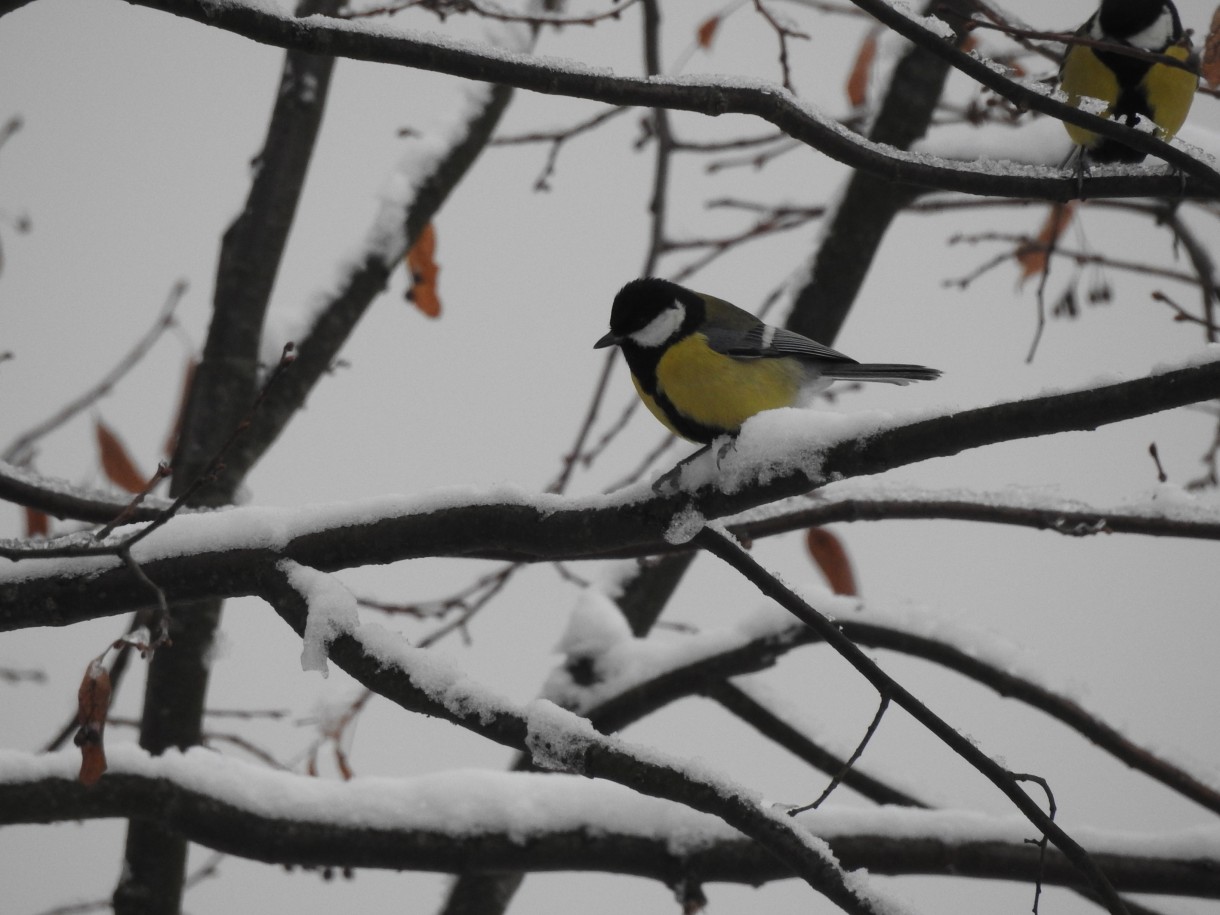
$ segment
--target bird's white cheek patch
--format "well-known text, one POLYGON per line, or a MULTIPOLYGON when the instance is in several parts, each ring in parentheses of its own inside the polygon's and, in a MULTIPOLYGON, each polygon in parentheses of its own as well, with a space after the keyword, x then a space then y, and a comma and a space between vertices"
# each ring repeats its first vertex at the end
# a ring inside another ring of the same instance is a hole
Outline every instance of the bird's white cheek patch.
POLYGON ((630 339, 640 347, 649 348, 659 347, 667 341, 681 326, 685 318, 685 307, 680 303, 674 302, 672 306, 666 309, 641 329, 629 335, 630 339))
POLYGON ((1127 38, 1128 43, 1134 47, 1152 51, 1158 51, 1168 43, 1173 33, 1173 24, 1172 15, 1168 9, 1164 9, 1156 21, 1146 29, 1127 38))

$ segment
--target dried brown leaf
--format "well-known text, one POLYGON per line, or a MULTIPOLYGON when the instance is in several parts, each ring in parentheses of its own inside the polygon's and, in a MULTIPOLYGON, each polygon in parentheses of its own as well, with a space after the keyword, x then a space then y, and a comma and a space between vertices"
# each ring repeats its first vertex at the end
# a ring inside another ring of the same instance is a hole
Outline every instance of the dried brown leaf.
POLYGON ((143 492, 148 477, 140 473, 121 440, 114 431, 99 419, 96 423, 96 437, 103 470, 107 478, 117 486, 131 493, 143 492))
POLYGON ((343 780, 348 781, 354 778, 354 773, 344 752, 338 745, 335 745, 334 750, 337 767, 343 780))
POLYGON ((95 784, 106 770, 107 766, 104 749, 103 734, 111 696, 111 683, 109 671, 99 658, 89 664, 78 690, 77 730, 73 741, 81 750, 82 757, 78 780, 86 786, 95 784))
POLYGON ((870 72, 876 55, 878 36, 877 30, 873 29, 867 33, 858 51, 846 84, 846 92, 849 103, 854 109, 863 106, 867 100, 870 72))
POLYGON ((46 513, 29 507, 25 507, 26 537, 45 537, 49 534, 50 520, 46 513))
POLYGON ((1207 35, 1203 45, 1203 50, 1201 64, 1201 74, 1208 87, 1214 90, 1220 87, 1220 5, 1213 14, 1207 35))
POLYGON ((1053 204, 1034 243, 1023 246, 1016 251, 1016 258, 1021 267, 1019 282, 1023 283, 1031 277, 1039 275, 1047 269, 1048 260, 1051 251, 1070 223, 1075 209, 1076 201, 1053 204))
POLYGON ((709 49, 713 41, 721 21, 721 15, 714 15, 703 22, 699 27, 697 31, 697 42, 700 47, 704 49, 709 49))
POLYGON ((806 542, 808 551, 826 579, 832 591, 836 594, 853 596, 858 594, 858 588, 850 560, 842 543, 836 535, 823 528, 810 528, 806 534, 806 542))
POLYGON ((407 253, 405 260, 412 284, 407 293, 408 300, 413 302, 419 310, 429 317, 438 318, 442 310, 437 289, 439 268, 435 260, 436 237, 433 226, 430 222, 424 227, 416 241, 407 253))

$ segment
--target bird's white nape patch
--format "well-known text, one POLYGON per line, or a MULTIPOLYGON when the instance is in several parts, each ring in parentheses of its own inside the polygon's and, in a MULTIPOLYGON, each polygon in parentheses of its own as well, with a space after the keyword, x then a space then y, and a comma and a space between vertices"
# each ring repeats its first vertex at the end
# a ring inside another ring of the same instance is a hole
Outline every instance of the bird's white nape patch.
POLYGON ((640 330, 628 335, 628 339, 637 345, 644 348, 654 348, 660 346, 670 339, 681 326, 685 319, 686 311, 683 304, 675 300, 672 304, 654 318, 640 330))
POLYGON ((1167 7, 1163 7, 1160 16, 1147 28, 1127 38, 1127 42, 1133 47, 1150 51, 1159 51, 1169 43, 1173 35, 1173 16, 1167 7))

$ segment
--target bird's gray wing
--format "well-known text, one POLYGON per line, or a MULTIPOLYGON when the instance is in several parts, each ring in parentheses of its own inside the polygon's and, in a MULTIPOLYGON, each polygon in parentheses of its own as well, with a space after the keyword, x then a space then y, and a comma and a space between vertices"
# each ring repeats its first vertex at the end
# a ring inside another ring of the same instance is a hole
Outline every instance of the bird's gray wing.
POLYGON ((710 347, 717 352, 740 359, 793 357, 844 362, 856 362, 851 358, 800 334, 757 321, 752 327, 744 330, 737 328, 702 328, 710 347))

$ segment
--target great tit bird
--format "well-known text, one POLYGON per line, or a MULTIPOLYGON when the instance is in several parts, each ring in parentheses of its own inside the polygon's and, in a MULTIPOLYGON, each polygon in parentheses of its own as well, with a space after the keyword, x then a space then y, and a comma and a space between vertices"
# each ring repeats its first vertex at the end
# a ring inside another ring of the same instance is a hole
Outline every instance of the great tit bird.
POLYGON ((619 346, 625 358, 640 398, 657 419, 674 433, 695 442, 708 443, 720 435, 735 435, 748 418, 765 410, 797 405, 838 380, 887 382, 901 384, 940 377, 940 370, 906 364, 862 364, 802 335, 763 323, 753 315, 725 301, 658 278, 642 278, 627 283, 614 298, 609 331, 594 347, 619 346))
MULTIPOLYGON (((1071 104, 1078 106, 1082 97, 1096 98, 1106 103, 1105 115, 1132 125, 1141 117, 1152 120, 1161 139, 1172 138, 1182 125, 1191 106, 1198 81, 1198 59, 1171 0, 1102 0, 1100 7, 1076 33, 1083 37, 1161 54, 1182 62, 1190 69, 1142 60, 1123 54, 1081 45, 1070 45, 1060 68, 1060 83, 1071 104)), ((1093 163, 1137 163, 1144 160, 1145 153, 1076 125, 1065 124, 1068 134, 1093 163)))

